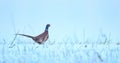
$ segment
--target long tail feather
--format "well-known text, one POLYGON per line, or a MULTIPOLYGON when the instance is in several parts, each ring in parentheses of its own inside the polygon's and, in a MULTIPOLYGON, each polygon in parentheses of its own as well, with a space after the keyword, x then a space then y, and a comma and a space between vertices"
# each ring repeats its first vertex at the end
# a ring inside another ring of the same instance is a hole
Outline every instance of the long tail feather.
POLYGON ((18 35, 24 36, 30 38, 35 38, 33 36, 22 34, 15 34, 18 35))

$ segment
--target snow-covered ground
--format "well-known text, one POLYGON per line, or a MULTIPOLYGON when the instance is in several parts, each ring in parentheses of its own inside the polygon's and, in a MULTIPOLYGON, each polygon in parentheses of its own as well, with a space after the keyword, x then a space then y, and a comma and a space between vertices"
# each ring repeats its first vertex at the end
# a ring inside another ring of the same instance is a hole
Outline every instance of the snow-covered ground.
POLYGON ((120 63, 120 45, 114 44, 83 44, 75 43, 77 44, 73 43, 75 44, 69 43, 66 44, 62 43, 64 44, 60 43, 62 44, 55 43, 51 44, 45 43, 44 45, 32 44, 26 44, 24 43, 20 44, 16 44, 11 48, 10 49, 9 44, 2 44, 1 42, 0 47, 0 63, 120 63))

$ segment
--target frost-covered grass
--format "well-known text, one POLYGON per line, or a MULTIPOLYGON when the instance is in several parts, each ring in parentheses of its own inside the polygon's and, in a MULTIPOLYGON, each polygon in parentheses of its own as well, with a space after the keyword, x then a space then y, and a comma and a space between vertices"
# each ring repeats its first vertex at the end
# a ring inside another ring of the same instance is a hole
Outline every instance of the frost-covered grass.
POLYGON ((1 43, 0 46, 0 63, 120 63, 120 45, 118 44, 97 44, 77 43, 65 42, 67 43, 62 42, 64 43, 57 43, 57 42, 50 44, 51 43, 46 43, 43 45, 34 44, 30 43, 30 44, 22 42, 23 43, 17 44, 17 43, 12 47, 10 49, 9 45, 10 46, 9 44, 1 43))

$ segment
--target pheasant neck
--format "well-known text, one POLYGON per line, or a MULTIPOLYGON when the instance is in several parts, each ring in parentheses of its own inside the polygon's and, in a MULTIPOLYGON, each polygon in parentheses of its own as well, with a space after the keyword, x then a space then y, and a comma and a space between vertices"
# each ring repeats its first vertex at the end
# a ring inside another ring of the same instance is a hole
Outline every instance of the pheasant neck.
POLYGON ((48 31, 48 27, 46 25, 45 31, 48 31))

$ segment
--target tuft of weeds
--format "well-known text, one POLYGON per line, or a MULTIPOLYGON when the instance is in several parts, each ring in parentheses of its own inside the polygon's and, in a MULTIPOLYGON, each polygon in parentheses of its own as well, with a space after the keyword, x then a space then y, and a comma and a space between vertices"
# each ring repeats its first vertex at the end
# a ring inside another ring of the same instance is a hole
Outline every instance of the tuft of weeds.
POLYGON ((117 42, 116 45, 120 45, 120 42, 117 42))
POLYGON ((15 36, 10 44, 9 48, 12 48, 16 45, 14 43, 16 39, 17 35, 15 35, 15 36))

